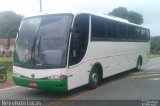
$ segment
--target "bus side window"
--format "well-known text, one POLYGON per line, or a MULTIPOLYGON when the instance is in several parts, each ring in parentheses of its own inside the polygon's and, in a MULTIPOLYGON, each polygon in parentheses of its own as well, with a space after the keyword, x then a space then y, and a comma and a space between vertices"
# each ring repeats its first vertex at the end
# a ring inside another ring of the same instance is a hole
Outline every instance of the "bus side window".
POLYGON ((107 26, 105 26, 105 22, 103 18, 95 17, 97 16, 92 16, 92 40, 104 39, 105 37, 105 27, 107 30, 107 26))
POLYGON ((137 42, 138 41, 142 41, 140 40, 141 38, 141 29, 138 27, 135 28, 135 34, 137 42))
POLYGON ((75 19, 73 28, 74 28, 77 33, 73 32, 72 39, 71 38, 70 52, 69 65, 73 65, 77 64, 82 60, 85 55, 87 48, 88 43, 89 29, 89 15, 85 14, 79 14, 81 15, 77 15, 75 19))
POLYGON ((150 31, 148 30, 146 30, 146 41, 149 41, 150 37, 150 31))
POLYGON ((146 34, 145 29, 141 29, 141 40, 144 41, 146 40, 146 34))
POLYGON ((122 23, 119 23, 118 26, 118 36, 120 40, 126 40, 127 38, 127 25, 122 23))

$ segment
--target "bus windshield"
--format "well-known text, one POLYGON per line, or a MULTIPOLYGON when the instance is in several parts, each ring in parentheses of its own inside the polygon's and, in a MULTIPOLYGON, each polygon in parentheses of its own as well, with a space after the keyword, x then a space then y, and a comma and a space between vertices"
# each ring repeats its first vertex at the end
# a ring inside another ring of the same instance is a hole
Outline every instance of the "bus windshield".
POLYGON ((16 46, 14 54, 14 63, 18 65, 21 65, 25 67, 44 67, 42 68, 49 67, 65 67, 66 63, 67 55, 67 47, 69 35, 69 31, 71 24, 72 19, 72 15, 65 14, 61 15, 55 15, 41 16, 37 17, 25 18, 22 22, 18 35, 16 43, 16 46))

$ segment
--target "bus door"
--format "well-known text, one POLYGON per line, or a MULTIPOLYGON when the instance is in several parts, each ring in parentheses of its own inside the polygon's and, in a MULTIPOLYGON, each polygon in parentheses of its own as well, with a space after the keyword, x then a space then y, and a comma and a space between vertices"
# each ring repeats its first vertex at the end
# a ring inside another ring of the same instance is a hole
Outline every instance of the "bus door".
POLYGON ((69 67, 68 74, 70 75, 68 79, 68 88, 71 89, 79 86, 84 84, 86 82, 85 78, 83 80, 82 77, 86 77, 84 75, 85 71, 84 73, 84 69, 82 65, 83 64, 78 64, 82 61, 83 61, 84 56, 85 56, 88 44, 89 28, 89 15, 87 14, 80 14, 76 16, 74 23, 72 36, 71 41, 70 48, 69 63, 69 67))

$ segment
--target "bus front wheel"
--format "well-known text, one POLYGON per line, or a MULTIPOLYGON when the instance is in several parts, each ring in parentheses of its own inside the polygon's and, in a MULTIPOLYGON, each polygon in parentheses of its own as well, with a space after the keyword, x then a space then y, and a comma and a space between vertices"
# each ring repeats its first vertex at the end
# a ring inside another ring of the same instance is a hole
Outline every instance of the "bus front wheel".
POLYGON ((90 74, 89 79, 89 84, 88 85, 89 89, 95 89, 97 86, 99 82, 99 77, 100 77, 98 72, 98 68, 94 67, 90 74))

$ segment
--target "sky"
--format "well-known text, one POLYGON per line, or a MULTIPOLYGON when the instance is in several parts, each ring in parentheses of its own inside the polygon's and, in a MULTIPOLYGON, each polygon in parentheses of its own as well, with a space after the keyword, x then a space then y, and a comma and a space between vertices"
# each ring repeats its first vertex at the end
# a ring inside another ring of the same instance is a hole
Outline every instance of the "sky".
MULTIPOLYGON (((54 11, 72 10, 74 9, 78 10, 95 12, 106 13, 111 12, 113 9, 122 6, 120 7, 125 7, 130 11, 135 11, 143 15, 144 21, 143 25, 148 28, 149 28, 151 32, 151 36, 160 36, 160 0, 42 0, 42 6, 43 12, 51 11, 55 12, 54 11)), ((16 12, 17 14, 26 15, 37 13, 39 12, 39 0, 0 0, 0 11, 11 11, 9 10, 16 12)))

